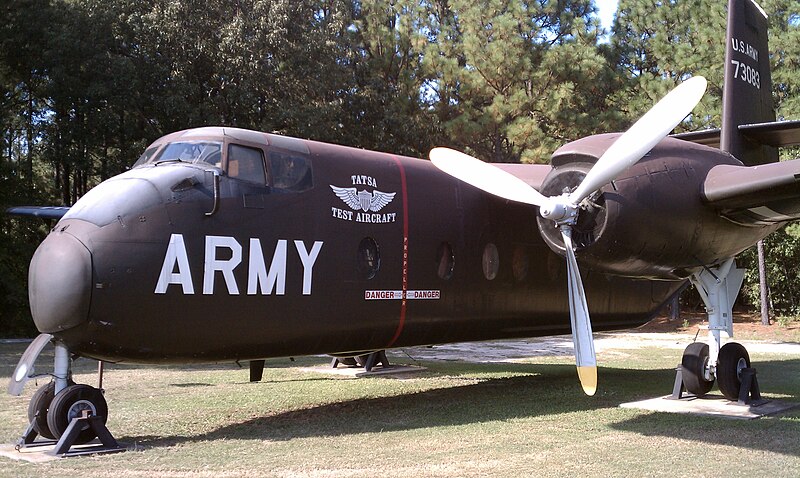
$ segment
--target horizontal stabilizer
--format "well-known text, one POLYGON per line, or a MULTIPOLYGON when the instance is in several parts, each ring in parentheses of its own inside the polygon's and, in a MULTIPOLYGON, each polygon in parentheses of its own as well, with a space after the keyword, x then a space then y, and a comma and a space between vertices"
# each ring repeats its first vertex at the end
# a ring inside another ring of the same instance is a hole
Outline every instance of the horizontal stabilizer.
POLYGON ((12 215, 40 217, 47 219, 61 219, 67 212, 71 208, 67 207, 45 206, 20 206, 6 209, 7 213, 12 215))
MULTIPOLYGON (((745 138, 751 142, 757 144, 778 147, 782 147, 800 145, 800 120, 794 120, 792 121, 782 121, 739 125, 738 128, 745 138)), ((720 129, 710 129, 701 131, 675 134, 671 137, 718 148, 720 145, 720 129)))
POLYGON ((715 128, 699 131, 687 132, 670 135, 670 137, 687 141, 712 147, 719 148, 721 131, 719 128, 715 128))
POLYGON ((777 147, 800 145, 800 120, 783 121, 764 123, 739 125, 738 128, 747 139, 759 144, 777 147))
POLYGON ((800 219, 800 159, 749 167, 743 166, 721 165, 713 168, 709 173, 704 184, 704 197, 706 202, 720 211, 722 215, 735 222, 746 225, 760 225, 780 223, 800 219))

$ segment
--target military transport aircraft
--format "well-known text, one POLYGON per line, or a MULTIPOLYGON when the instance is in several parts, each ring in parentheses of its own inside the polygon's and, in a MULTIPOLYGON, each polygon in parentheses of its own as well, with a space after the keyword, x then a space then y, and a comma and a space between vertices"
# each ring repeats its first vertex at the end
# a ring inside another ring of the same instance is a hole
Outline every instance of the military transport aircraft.
MULTIPOLYGON (((707 86, 701 77, 688 78, 625 133, 590 136, 565 145, 553 154, 551 165, 490 165, 451 150, 434 148, 429 161, 227 127, 207 127, 175 132, 153 142, 130 170, 96 186, 70 208, 13 207, 11 212, 59 219, 30 262, 29 291, 32 316, 41 334, 27 349, 16 370, 8 391, 19 394, 45 344, 55 344, 54 380, 34 393, 28 409, 34 431, 45 437, 61 437, 71 419, 86 409, 105 420, 108 408, 101 390, 71 381, 71 359, 80 356, 108 362, 183 363, 243 360, 256 364, 263 358, 312 354, 358 355, 387 348, 466 341, 573 333, 579 377, 587 394, 594 394, 598 379, 591 331, 632 327, 645 323, 690 280, 702 294, 709 314, 709 343, 690 343, 683 356, 683 380, 689 392, 703 396, 716 380, 725 396, 739 397, 739 372, 750 364, 746 349, 733 342, 720 347, 723 334, 732 335, 731 305, 743 280, 734 257, 789 221, 800 218, 800 160, 778 162, 775 147, 800 143, 800 122, 774 122, 766 35, 767 15, 751 0, 730 0, 722 130, 666 137, 692 110, 707 86)), ((89 441, 95 433, 88 428, 80 440, 89 441)))

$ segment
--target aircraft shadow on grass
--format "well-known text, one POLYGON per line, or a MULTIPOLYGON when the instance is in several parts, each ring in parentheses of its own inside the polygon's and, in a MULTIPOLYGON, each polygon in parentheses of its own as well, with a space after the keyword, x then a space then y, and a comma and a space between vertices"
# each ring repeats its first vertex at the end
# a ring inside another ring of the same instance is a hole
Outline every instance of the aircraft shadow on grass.
MULTIPOLYGON (((767 451, 793 456, 800 456, 796 439, 786 438, 800 436, 800 422, 796 419, 781 419, 782 413, 776 416, 754 420, 731 419, 701 416, 693 416, 691 420, 687 420, 685 415, 654 412, 612 424, 611 428, 621 431, 632 432, 646 436, 674 437, 706 444, 712 444, 767 451), (765 420, 769 421, 768 425, 763 424, 765 420)), ((773 393, 788 402, 798 402, 800 398, 797 381, 788 382, 787 377, 800 377, 800 358, 795 360, 754 362, 753 366, 757 368, 761 391, 768 397, 773 393)), ((786 412, 792 417, 798 417, 798 407, 786 412)))
MULTIPOLYGON (((601 368, 603 386, 597 396, 591 398, 580 395, 574 384, 574 369, 571 365, 509 364, 469 364, 460 371, 518 373, 522 375, 393 396, 351 399, 255 418, 239 423, 222 426, 207 433, 190 436, 157 437, 153 436, 124 436, 121 441, 148 447, 172 446, 181 443, 229 439, 282 441, 297 438, 320 437, 339 437, 356 434, 398 431, 473 424, 614 408, 625 402, 668 394, 674 371, 669 369, 641 370, 601 368)), ((770 420, 769 426, 764 426, 763 420, 742 421, 710 417, 690 417, 683 414, 649 413, 610 425, 611 429, 632 432, 647 436, 666 436, 800 456, 800 450, 790 448, 790 443, 783 446, 777 437, 800 433, 800 424, 793 420, 770 420)), ((800 360, 759 362, 758 366, 765 371, 762 392, 766 394, 778 394, 791 401, 800 400, 800 393, 796 383, 784 384, 778 373, 783 370, 800 368, 800 360)))

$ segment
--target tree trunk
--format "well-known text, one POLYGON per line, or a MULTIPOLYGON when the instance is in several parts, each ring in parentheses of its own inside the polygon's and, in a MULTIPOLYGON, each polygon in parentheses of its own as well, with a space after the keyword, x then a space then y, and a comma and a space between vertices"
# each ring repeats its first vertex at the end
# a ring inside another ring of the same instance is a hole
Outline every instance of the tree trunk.
POLYGON ((33 140, 34 136, 33 115, 34 115, 33 94, 30 82, 27 86, 28 103, 27 101, 27 126, 26 147, 27 151, 26 166, 26 191, 29 196, 33 194, 33 140))
POLYGON ((759 277, 760 291, 761 315, 761 321, 762 325, 770 325, 769 312, 768 289, 766 273, 765 258, 763 239, 757 243, 759 277))
POLYGON ((681 294, 677 293, 671 300, 669 306, 669 322, 680 320, 680 298, 681 294))
POLYGON ((64 203, 62 204, 72 206, 70 181, 71 171, 70 165, 66 162, 62 162, 62 167, 61 185, 62 201, 64 203))

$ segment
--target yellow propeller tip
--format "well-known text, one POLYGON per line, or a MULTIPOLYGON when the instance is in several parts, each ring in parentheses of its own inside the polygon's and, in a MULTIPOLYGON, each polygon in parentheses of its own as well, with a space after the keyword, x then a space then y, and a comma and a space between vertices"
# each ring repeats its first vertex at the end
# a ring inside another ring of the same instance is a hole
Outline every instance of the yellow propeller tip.
POLYGON ((587 396, 591 396, 595 395, 597 388, 597 366, 578 366, 577 369, 580 381, 583 389, 587 396))

